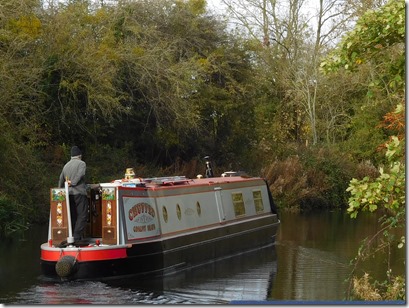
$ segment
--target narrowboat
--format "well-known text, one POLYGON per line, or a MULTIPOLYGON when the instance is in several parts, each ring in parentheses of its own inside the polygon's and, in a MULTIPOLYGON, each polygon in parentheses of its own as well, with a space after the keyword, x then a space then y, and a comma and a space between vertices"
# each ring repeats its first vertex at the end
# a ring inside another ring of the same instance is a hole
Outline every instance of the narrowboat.
POLYGON ((50 188, 50 209, 48 235, 48 241, 41 245, 41 268, 45 279, 71 280, 99 280, 138 275, 146 277, 150 275, 167 275, 188 268, 274 244, 280 220, 266 181, 263 178, 244 176, 236 172, 226 172, 216 177, 208 167, 205 177, 199 176, 193 179, 182 176, 147 178, 135 178, 132 168, 128 168, 124 179, 116 180, 109 183, 88 184, 89 212, 89 222, 83 239, 75 242, 72 237, 68 191, 68 184, 63 188, 50 188))

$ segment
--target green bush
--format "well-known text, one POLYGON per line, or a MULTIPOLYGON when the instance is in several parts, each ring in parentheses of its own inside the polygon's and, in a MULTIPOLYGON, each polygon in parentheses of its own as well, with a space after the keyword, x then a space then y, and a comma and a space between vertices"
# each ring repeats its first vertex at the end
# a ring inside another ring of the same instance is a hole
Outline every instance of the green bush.
POLYGON ((6 235, 11 233, 15 231, 25 229, 27 226, 24 218, 20 210, 20 208, 16 202, 10 198, 0 193, 0 235, 6 235))

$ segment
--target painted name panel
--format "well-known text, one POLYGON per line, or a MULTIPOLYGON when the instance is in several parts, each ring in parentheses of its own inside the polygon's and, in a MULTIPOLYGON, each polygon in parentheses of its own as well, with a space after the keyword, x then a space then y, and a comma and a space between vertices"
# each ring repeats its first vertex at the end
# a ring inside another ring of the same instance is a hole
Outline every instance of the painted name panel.
POLYGON ((155 209, 155 202, 153 198, 127 197, 123 197, 123 204, 125 220, 126 230, 128 240, 134 240, 147 238, 160 235, 160 230, 158 222, 158 215, 155 209))

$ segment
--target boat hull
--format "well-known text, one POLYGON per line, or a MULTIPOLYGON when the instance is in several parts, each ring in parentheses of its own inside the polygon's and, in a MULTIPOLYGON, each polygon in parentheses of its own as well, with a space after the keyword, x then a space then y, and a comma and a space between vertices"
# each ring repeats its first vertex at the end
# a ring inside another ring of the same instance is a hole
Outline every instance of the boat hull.
POLYGON ((167 275, 185 269, 221 259, 273 244, 280 223, 276 214, 268 214, 261 217, 228 223, 209 226, 205 229, 194 229, 182 234, 174 234, 154 240, 138 242, 121 246, 110 245, 106 247, 102 246, 75 248, 60 248, 48 247, 48 243, 42 245, 41 260, 41 265, 44 276, 52 279, 65 280, 103 280, 128 276, 146 276, 167 275), (57 273, 56 268, 57 262, 65 255, 71 255, 76 259, 70 274, 62 279, 57 273))

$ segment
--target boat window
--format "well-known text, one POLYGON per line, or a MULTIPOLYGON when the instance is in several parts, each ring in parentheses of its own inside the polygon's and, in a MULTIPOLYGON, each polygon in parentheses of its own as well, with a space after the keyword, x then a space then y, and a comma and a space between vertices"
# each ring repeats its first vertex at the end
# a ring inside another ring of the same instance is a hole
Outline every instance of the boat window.
POLYGON ((163 218, 166 224, 168 221, 168 215, 167 210, 165 206, 163 206, 162 209, 163 218))
POLYGON ((197 202, 196 205, 197 212, 199 217, 201 216, 201 206, 199 202, 197 202))
POLYGON ((180 206, 181 205, 177 204, 176 209, 178 219, 181 220, 181 211, 180 206))
POLYGON ((245 209, 244 204, 243 197, 242 193, 232 193, 232 199, 234 207, 235 215, 236 217, 239 216, 245 215, 245 209))
POLYGON ((261 192, 260 190, 256 191, 253 191, 253 197, 255 208, 257 213, 263 212, 264 210, 263 202, 261 192))

